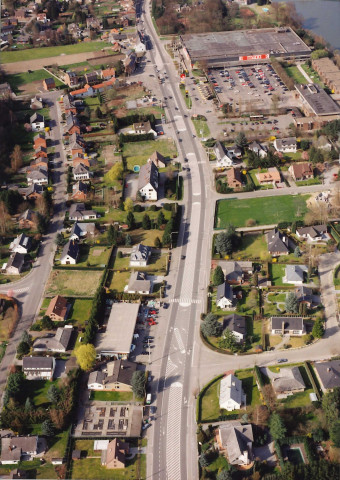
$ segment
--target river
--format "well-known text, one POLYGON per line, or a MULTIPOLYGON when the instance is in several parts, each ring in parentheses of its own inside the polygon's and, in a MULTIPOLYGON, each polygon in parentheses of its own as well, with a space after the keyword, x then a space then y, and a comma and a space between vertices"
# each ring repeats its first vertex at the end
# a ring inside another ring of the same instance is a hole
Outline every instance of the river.
POLYGON ((304 17, 303 27, 321 36, 335 48, 340 49, 340 1, 334 0, 295 0, 291 2, 295 4, 297 12, 304 17))

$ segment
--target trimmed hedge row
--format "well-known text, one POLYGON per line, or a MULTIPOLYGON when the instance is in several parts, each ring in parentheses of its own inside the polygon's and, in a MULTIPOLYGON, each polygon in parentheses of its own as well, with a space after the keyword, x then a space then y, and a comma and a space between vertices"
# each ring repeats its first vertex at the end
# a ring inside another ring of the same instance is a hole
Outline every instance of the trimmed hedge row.
POLYGON ((305 360, 304 365, 305 369, 307 373, 309 379, 316 395, 317 395, 319 401, 321 401, 321 396, 318 388, 313 377, 310 364, 306 361, 305 360))

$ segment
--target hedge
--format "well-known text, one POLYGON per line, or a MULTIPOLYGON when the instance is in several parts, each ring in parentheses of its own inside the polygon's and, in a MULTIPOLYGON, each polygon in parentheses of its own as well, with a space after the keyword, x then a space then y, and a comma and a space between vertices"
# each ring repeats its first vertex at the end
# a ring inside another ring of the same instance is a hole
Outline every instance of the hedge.
POLYGON ((127 116, 125 116, 121 118, 117 118, 118 124, 119 129, 134 124, 132 123, 137 123, 141 122, 150 121, 151 125, 154 125, 155 121, 155 117, 154 114, 141 114, 135 113, 137 114, 131 114, 127 116))
POLYGON ((306 360, 304 363, 304 366, 307 373, 309 379, 316 395, 317 395, 319 401, 321 401, 321 397, 319 389, 316 384, 311 370, 312 367, 310 365, 306 360))
POLYGON ((120 134, 119 139, 120 144, 136 142, 152 140, 154 140, 154 136, 151 132, 146 134, 129 134, 123 135, 125 134, 120 134))
POLYGON ((258 366, 256 364, 254 367, 254 371, 256 379, 261 389, 265 386, 263 380, 261 372, 258 366))

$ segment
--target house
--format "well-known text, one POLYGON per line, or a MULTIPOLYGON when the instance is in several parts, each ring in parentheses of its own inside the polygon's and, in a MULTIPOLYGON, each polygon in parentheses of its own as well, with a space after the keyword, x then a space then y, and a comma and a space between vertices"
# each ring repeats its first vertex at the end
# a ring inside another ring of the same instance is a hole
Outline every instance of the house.
POLYGON ((151 281, 147 279, 147 274, 144 272, 140 272, 136 271, 138 272, 131 272, 129 282, 125 290, 127 293, 134 294, 149 295, 152 291, 152 283, 151 281))
POLYGON ((27 254, 31 248, 32 243, 32 239, 24 233, 22 233, 13 240, 10 245, 9 250, 16 253, 27 254))
POLYGON ((94 371, 90 373, 87 386, 89 390, 119 391, 132 392, 132 378, 137 369, 137 363, 126 360, 119 359, 114 361, 107 363, 104 369, 94 371))
POLYGON ((272 379, 272 386, 274 391, 278 398, 285 398, 296 393, 303 392, 306 387, 299 369, 299 367, 288 367, 284 368, 281 368, 279 373, 275 375, 272 379))
POLYGON ((333 361, 319 362, 314 362, 314 368, 315 372, 318 379, 323 392, 333 391, 334 388, 340 387, 340 360, 331 360, 333 361))
POLYGON ((39 110, 43 108, 43 102, 41 97, 39 98, 35 97, 31 98, 30 107, 33 110, 39 110))
POLYGON ((55 81, 56 80, 52 77, 49 77, 43 80, 43 86, 44 90, 48 91, 52 90, 56 88, 55 81))
POLYGON ((288 283, 296 285, 302 285, 306 279, 308 270, 308 267, 305 265, 286 265, 285 270, 285 274, 283 278, 283 283, 288 283))
POLYGON ((223 262, 223 271, 225 275, 226 282, 230 284, 240 284, 244 282, 245 277, 251 275, 253 272, 253 266, 252 262, 248 261, 230 261, 226 262, 223 262))
POLYGON ((116 438, 111 440, 108 446, 107 450, 102 451, 101 461, 101 465, 105 466, 108 469, 115 469, 119 468, 120 469, 125 468, 125 457, 129 452, 129 445, 126 443, 116 438))
POLYGON ((274 141, 274 145, 275 149, 279 152, 286 153, 296 153, 297 149, 297 142, 296 137, 287 137, 289 138, 275 139, 274 141))
POLYGON ((268 247, 268 252, 273 256, 277 256, 289 254, 289 250, 295 246, 294 242, 285 234, 283 233, 275 227, 274 229, 270 231, 266 234, 266 238, 268 247))
POLYGON ((70 206, 69 213, 69 220, 75 221, 78 220, 87 220, 96 219, 98 214, 94 211, 90 210, 85 210, 85 204, 83 203, 76 203, 78 204, 73 204, 70 206))
MULTIPOLYGON (((73 71, 68 70, 64 75, 64 81, 69 87, 73 87, 78 85, 79 81, 78 75, 73 71)), ((65 95, 64 98, 65 101, 65 96, 68 98, 68 95, 65 95)))
POLYGON ((238 410, 242 406, 246 404, 246 398, 244 393, 242 389, 242 382, 235 376, 233 374, 229 374, 221 379, 220 384, 219 403, 220 409, 224 409, 228 411, 238 410))
POLYGON ((81 181, 90 180, 91 176, 91 174, 88 167, 82 163, 80 162, 76 164, 76 165, 73 169, 73 176, 74 180, 79 181, 81 181))
POLYGON ((289 172, 295 181, 300 181, 314 178, 313 168, 311 163, 309 162, 303 162, 299 163, 293 163, 288 169, 289 172))
POLYGON ((147 122, 143 122, 135 123, 133 125, 134 133, 137 134, 150 134, 150 133, 154 135, 154 137, 157 137, 157 133, 156 131, 152 129, 150 121, 145 121, 147 122))
POLYGON ((233 157, 237 159, 240 159, 242 156, 242 150, 236 145, 231 146, 227 147, 228 155, 229 156, 233 157))
POLYGON ((70 240, 75 240, 79 241, 82 238, 88 235, 94 235, 96 228, 96 227, 95 223, 80 223, 79 225, 76 221, 71 229, 70 240))
POLYGON ((216 305, 222 309, 234 309, 233 304, 233 294, 232 287, 226 282, 223 283, 217 287, 216 300, 216 305))
POLYGON ((36 214, 33 210, 27 209, 19 216, 18 220, 20 229, 30 229, 36 226, 36 214))
POLYGON ((234 465, 249 465, 251 462, 253 457, 252 450, 252 444, 254 440, 252 428, 252 424, 242 424, 239 422, 228 422, 225 424, 219 426, 219 439, 221 448, 226 451, 229 464, 234 465))
POLYGON ((47 148, 47 143, 44 134, 38 133, 40 134, 35 135, 34 138, 34 148, 35 150, 39 148, 40 147, 47 148))
POLYGON ((50 317, 52 321, 60 321, 64 322, 66 320, 68 311, 68 304, 67 299, 59 295, 58 295, 54 297, 53 297, 50 302, 45 314, 46 315, 50 317))
POLYGON ((39 157, 32 161, 28 167, 26 169, 26 173, 28 174, 34 171, 41 170, 43 170, 47 172, 48 168, 48 159, 43 157, 39 157))
POLYGON ((15 10, 15 16, 16 20, 20 23, 26 23, 28 20, 28 13, 26 9, 25 8, 22 8, 15 10))
POLYGON ((271 334, 280 335, 302 336, 305 332, 305 328, 304 323, 302 317, 290 317, 271 317, 271 334))
POLYGON ((148 264, 152 251, 151 247, 143 245, 144 244, 138 244, 134 246, 133 246, 131 251, 130 258, 130 266, 133 266, 146 267, 148 264))
POLYGON ((38 338, 34 341, 33 346, 34 351, 40 352, 44 351, 61 352, 66 352, 69 348, 72 335, 73 329, 72 325, 67 325, 64 327, 59 327, 56 332, 54 336, 50 336, 42 337, 38 338))
POLYGON ((72 240, 69 240, 64 247, 61 255, 60 260, 61 265, 75 265, 77 262, 79 254, 79 247, 78 243, 72 240))
MULTIPOLYGON (((2 465, 6 465, 17 464, 22 460, 32 460, 36 457, 38 453, 41 448, 39 448, 39 436, 23 436, 7 437, 1 437, 1 455, 0 459, 2 465)), ((42 442, 45 446, 46 449, 46 446, 45 442, 42 442)))
POLYGON ((82 182, 83 181, 78 181, 77 183, 73 185, 72 190, 72 199, 78 201, 85 201, 87 197, 88 193, 88 188, 87 184, 82 182))
POLYGON ((131 73, 133 73, 136 67, 137 57, 137 56, 134 52, 130 51, 123 60, 124 69, 126 74, 127 75, 131 75, 131 73))
POLYGON ((30 171, 27 175, 27 182, 30 186, 30 184, 47 185, 48 183, 48 175, 47 170, 40 167, 38 169, 30 171))
POLYGON ((42 197, 43 191, 44 191, 43 186, 36 183, 33 183, 28 187, 24 189, 23 188, 20 192, 23 196, 25 200, 37 200, 37 199, 42 197))
POLYGON ((164 156, 157 151, 156 151, 152 153, 147 161, 149 163, 153 162, 157 168, 164 168, 166 167, 168 162, 166 160, 164 156))
POLYGON ((86 144, 83 138, 83 137, 76 133, 73 133, 69 138, 69 147, 71 151, 72 155, 76 153, 83 153, 86 144))
POLYGON ((220 168, 225 167, 229 167, 233 166, 233 160, 228 155, 225 151, 223 146, 222 146, 221 142, 216 142, 214 148, 214 153, 216 157, 216 166, 220 168))
POLYGON ((96 83, 98 79, 98 75, 96 71, 91 71, 93 72, 86 72, 84 76, 87 84, 94 84, 96 83))
POLYGON ((259 142, 254 141, 248 145, 248 149, 253 152, 260 157, 263 158, 267 156, 267 148, 266 146, 259 143, 259 142))
POLYGON ((138 183, 138 190, 142 197, 146 200, 158 200, 159 175, 158 170, 154 163, 152 162, 141 166, 139 174, 138 183))
POLYGON ((49 23, 50 21, 49 17, 48 19, 46 13, 38 13, 36 18, 37 22, 44 24, 49 23))
POLYGON ((84 98, 93 96, 94 92, 93 88, 90 85, 86 84, 83 88, 70 92, 71 97, 74 98, 84 98))
POLYGON ((297 299, 299 303, 308 305, 307 306, 307 308, 311 308, 313 303, 314 298, 313 297, 313 293, 312 289, 303 285, 300 285, 295 288, 294 292, 297 299))
POLYGON ((74 133, 80 134, 80 125, 78 117, 74 115, 71 113, 69 113, 66 117, 66 124, 64 128, 64 132, 70 135, 74 133))
POLYGON ((93 89, 95 95, 96 94, 106 91, 105 90, 111 89, 115 84, 115 79, 113 78, 111 79, 95 85, 93 85, 93 89))
POLYGON ((72 154, 72 164, 74 169, 79 163, 81 163, 87 167, 89 168, 90 166, 90 161, 86 153, 75 153, 77 154, 72 154))
POLYGON ((279 170, 275 167, 268 167, 267 172, 261 173, 262 172, 256 173, 256 177, 260 185, 262 185, 273 184, 273 185, 281 182, 281 178, 279 170))
POLYGON ((228 169, 227 172, 227 181, 228 187, 238 189, 242 187, 242 180, 241 173, 240 169, 231 167, 233 168, 228 169))
POLYGON ((110 80, 111 78, 115 78, 115 69, 113 68, 109 68, 101 70, 101 78, 104 80, 110 80))
POLYGON ((34 113, 30 118, 30 122, 32 130, 33 131, 40 131, 44 130, 45 127, 44 116, 38 113, 34 113))
MULTIPOLYGON (((74 115, 78 114, 77 113, 77 107, 71 96, 69 94, 65 94, 63 97, 62 104, 63 113, 67 114, 71 113, 74 115)), ((82 102, 80 99, 78 102, 82 102)))
POLYGON ((246 325, 246 321, 245 317, 236 314, 232 314, 225 317, 224 316, 223 323, 223 330, 227 329, 226 328, 232 332, 234 336, 237 343, 242 343, 245 341, 247 333, 246 325))
POLYGON ((300 228, 296 230, 296 234, 298 238, 305 239, 310 243, 317 242, 328 241, 329 237, 330 238, 327 232, 327 225, 325 224, 319 224, 321 225, 316 225, 305 227, 300 228))
POLYGON ((30 356, 31 357, 23 357, 23 372, 25 375, 27 380, 52 380, 55 368, 55 357, 44 357, 38 356, 34 357, 30 356))
POLYGON ((35 158, 48 158, 47 149, 46 147, 42 146, 37 146, 39 147, 35 148, 35 152, 34 154, 35 158))
POLYGON ((12 253, 6 265, 6 274, 9 275, 18 275, 21 273, 24 263, 24 254, 18 253, 12 253))

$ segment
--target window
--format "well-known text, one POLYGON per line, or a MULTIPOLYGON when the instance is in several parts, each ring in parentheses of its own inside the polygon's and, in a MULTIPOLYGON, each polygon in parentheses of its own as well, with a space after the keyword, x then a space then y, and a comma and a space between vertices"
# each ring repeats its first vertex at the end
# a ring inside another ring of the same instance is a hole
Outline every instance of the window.
POLYGON ((293 334, 300 334, 300 330, 293 330, 293 334))

